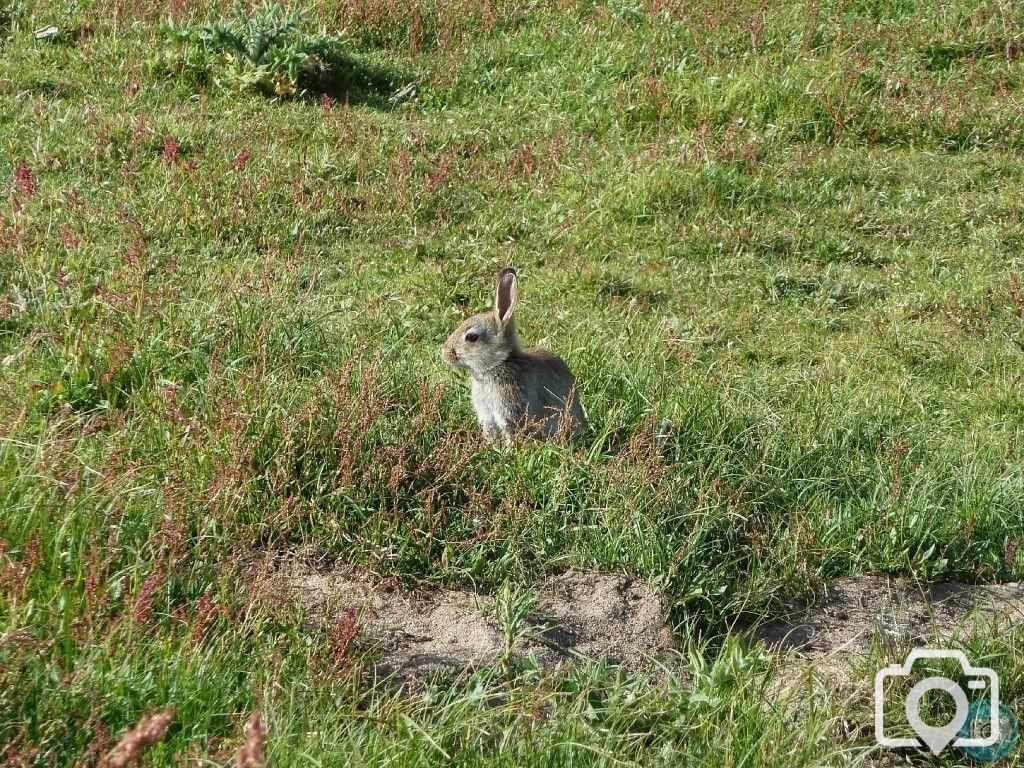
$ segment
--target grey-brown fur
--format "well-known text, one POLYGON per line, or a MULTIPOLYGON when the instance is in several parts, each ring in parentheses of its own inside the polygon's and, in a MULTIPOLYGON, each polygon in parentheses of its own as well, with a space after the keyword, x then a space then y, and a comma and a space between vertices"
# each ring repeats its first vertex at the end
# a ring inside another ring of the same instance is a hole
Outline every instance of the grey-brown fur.
POLYGON ((485 437, 510 439, 513 434, 523 429, 538 437, 551 436, 564 426, 571 435, 578 432, 585 423, 585 415, 576 392, 576 382, 569 368, 557 355, 541 349, 521 349, 513 320, 518 295, 518 283, 515 271, 507 267, 499 274, 493 311, 468 318, 442 345, 442 358, 451 366, 469 370, 472 378, 472 402, 485 437))

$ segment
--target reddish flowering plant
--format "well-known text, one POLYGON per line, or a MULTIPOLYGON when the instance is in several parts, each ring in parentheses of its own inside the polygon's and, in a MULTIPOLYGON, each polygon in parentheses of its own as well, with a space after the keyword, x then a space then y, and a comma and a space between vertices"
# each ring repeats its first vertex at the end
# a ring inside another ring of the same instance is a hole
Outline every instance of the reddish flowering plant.
POLYGON ((76 236, 71 229, 69 224, 65 223, 58 236, 60 242, 70 249, 76 249, 81 243, 81 238, 76 236))
POLYGON ((181 161, 181 146, 178 140, 172 135, 166 135, 163 140, 163 155, 169 164, 175 165, 181 161))
POLYGON ((245 742, 237 749, 235 757, 235 768, 266 768, 266 745, 268 733, 260 712, 254 712, 244 728, 245 742))
POLYGON ((23 198, 28 199, 34 196, 37 191, 37 181, 34 172, 26 165, 24 161, 20 161, 15 169, 13 179, 13 184, 15 189, 23 198))
POLYGON ((100 760, 98 764, 99 768, 123 768, 138 762, 141 754, 146 748, 162 741, 176 713, 175 707, 170 707, 162 712, 142 718, 136 726, 123 735, 118 744, 100 760))
POLYGON ((245 148, 236 155, 232 161, 232 166, 236 171, 240 171, 244 169, 251 156, 249 148, 245 148))

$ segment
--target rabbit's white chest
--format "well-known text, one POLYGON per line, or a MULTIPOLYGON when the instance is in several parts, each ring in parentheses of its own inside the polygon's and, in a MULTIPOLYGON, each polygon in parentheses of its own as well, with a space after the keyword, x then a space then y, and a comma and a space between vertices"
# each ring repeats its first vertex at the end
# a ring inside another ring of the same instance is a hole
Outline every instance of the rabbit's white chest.
POLYGON ((500 390, 484 382, 475 379, 472 381, 471 392, 472 402, 481 427, 487 432, 503 432, 512 426, 513 414, 507 412, 507 408, 502 399, 500 390))

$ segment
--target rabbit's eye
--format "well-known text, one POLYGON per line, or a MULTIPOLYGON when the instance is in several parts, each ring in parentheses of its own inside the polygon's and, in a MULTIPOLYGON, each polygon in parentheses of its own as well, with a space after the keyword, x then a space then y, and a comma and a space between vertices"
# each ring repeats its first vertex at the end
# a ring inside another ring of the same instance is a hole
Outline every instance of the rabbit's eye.
POLYGON ((468 342, 476 342, 479 338, 479 334, 475 332, 470 332, 466 334, 465 339, 468 342))

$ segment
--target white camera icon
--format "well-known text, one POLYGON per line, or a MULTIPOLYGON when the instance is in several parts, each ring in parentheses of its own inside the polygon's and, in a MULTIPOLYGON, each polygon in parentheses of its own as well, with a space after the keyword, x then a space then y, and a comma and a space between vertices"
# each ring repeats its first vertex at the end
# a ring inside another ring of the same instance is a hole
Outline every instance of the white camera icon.
POLYGON ((875 736, 880 745, 888 747, 919 747, 923 743, 936 755, 951 743, 958 747, 987 747, 999 742, 999 678, 992 669, 972 666, 963 651, 938 649, 914 649, 902 664, 896 663, 880 670, 875 676, 875 736), (971 738, 958 736, 967 719, 970 705, 962 687, 949 678, 938 676, 925 678, 913 686, 905 701, 905 710, 908 722, 920 739, 885 737, 884 710, 884 683, 887 678, 908 677, 917 659, 953 659, 959 662, 970 690, 985 691, 990 699, 991 720, 987 735, 974 737, 974 726, 984 724, 972 722, 971 738), (956 711, 952 719, 945 725, 934 727, 924 723, 919 712, 922 699, 926 693, 933 690, 946 691, 955 702, 956 711))

